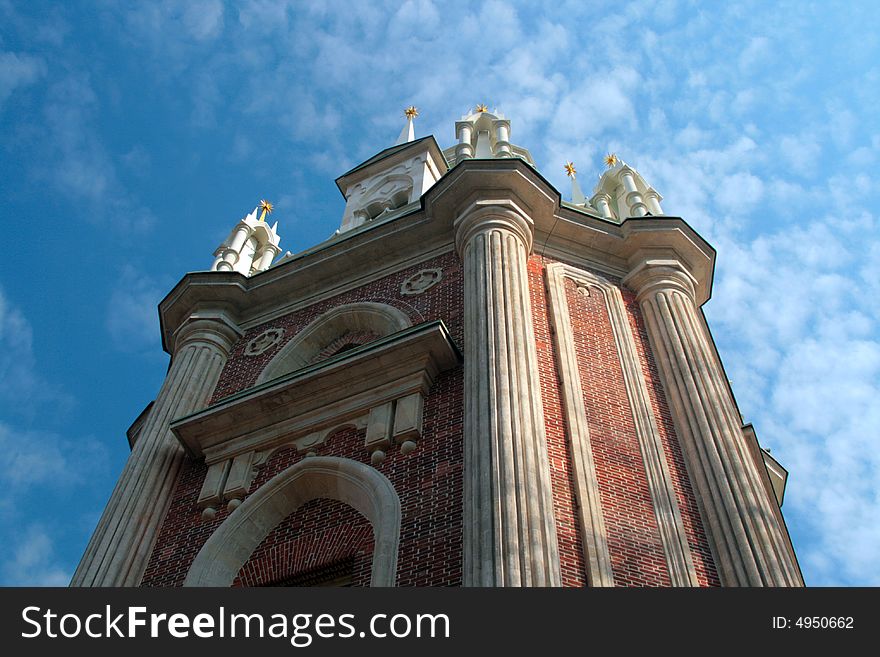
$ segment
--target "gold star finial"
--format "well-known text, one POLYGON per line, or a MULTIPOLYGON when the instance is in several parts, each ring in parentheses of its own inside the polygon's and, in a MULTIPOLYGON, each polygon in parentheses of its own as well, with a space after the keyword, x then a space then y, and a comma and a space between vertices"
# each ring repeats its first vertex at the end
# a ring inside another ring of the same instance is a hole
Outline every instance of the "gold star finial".
POLYGON ((273 204, 266 200, 260 200, 260 207, 262 211, 258 221, 265 221, 266 214, 271 214, 273 210, 273 204))
POLYGON ((610 168, 615 166, 619 161, 618 156, 614 153, 609 153, 605 156, 604 161, 606 167, 610 168))
POLYGON ((488 106, 485 104, 481 104, 476 105, 475 112, 477 113, 481 113, 488 112, 488 106))
POLYGON ((576 169, 574 163, 570 161, 565 163, 564 168, 568 177, 573 178, 576 176, 576 169))
POLYGON ((404 110, 404 114, 407 119, 412 119, 418 116, 419 114, 418 110, 415 106, 411 105, 404 110))

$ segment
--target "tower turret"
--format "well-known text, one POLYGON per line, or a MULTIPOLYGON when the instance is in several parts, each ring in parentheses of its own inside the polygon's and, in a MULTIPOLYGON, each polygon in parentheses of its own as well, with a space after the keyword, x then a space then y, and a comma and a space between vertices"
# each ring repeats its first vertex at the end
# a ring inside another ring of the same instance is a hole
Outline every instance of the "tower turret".
POLYGON ((338 233, 346 232, 364 224, 385 217, 399 209, 416 202, 433 186, 448 169, 444 156, 433 137, 414 138, 414 119, 419 113, 412 105, 404 111, 407 122, 394 146, 386 149, 339 177, 335 182, 346 199, 346 206, 338 233))
POLYGON ((268 269, 279 250, 280 237, 277 232, 277 222, 270 227, 264 218, 273 211, 273 205, 264 199, 252 212, 239 221, 227 237, 214 252, 215 259, 211 267, 211 271, 236 271, 247 276, 268 269))
POLYGON ((527 149, 511 144, 510 139, 510 121, 501 113, 494 110, 490 113, 486 104, 479 104, 470 114, 455 123, 455 132, 458 143, 453 147, 445 150, 444 154, 450 166, 466 159, 519 158, 535 166, 534 160, 527 149))
POLYGON ((606 170, 600 177, 590 202, 605 218, 622 220, 628 217, 639 217, 649 215, 663 215, 660 205, 661 196, 654 188, 650 186, 636 170, 611 153, 605 157, 606 170))

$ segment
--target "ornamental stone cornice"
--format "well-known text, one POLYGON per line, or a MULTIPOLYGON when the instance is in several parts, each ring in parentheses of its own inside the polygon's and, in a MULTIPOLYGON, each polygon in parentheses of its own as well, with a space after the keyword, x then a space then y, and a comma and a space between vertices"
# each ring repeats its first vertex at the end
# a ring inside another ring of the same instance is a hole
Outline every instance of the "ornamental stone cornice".
POLYGON ((205 457, 208 464, 254 450, 270 449, 282 443, 369 412, 372 408, 414 393, 426 394, 438 374, 459 365, 461 356, 442 322, 436 321, 409 328, 327 360, 299 370, 231 396, 207 408, 171 422, 171 429, 188 452, 197 457, 205 457))
POLYGON ((502 199, 485 199, 477 201, 462 212, 455 222, 455 233, 456 249, 460 255, 463 254, 464 247, 475 234, 495 228, 499 228, 513 232, 522 240, 527 253, 531 253, 533 238, 533 222, 530 217, 511 200, 502 199))
POLYGON ((222 312, 243 329, 423 261, 455 249, 455 219, 476 202, 502 201, 532 220, 532 251, 623 277, 631 271, 633 255, 643 249, 663 249, 674 254, 694 280, 696 303, 701 304, 709 299, 716 251, 682 219, 669 216, 651 216, 625 219, 621 224, 563 204, 559 192, 532 167, 518 158, 485 160, 463 160, 421 197, 419 206, 402 214, 373 221, 331 238, 303 252, 284 258, 264 272, 247 277, 235 272, 196 272, 187 274, 159 305, 163 346, 169 353, 173 350, 175 332, 194 312, 222 312))

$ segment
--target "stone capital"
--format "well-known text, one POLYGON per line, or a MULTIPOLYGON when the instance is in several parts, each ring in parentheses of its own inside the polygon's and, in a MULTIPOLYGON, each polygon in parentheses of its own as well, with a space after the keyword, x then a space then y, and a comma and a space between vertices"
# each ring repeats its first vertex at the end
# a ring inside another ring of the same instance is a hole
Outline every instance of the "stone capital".
POLYGON ((487 199, 474 202, 458 215, 454 223, 456 251, 463 257, 465 247, 474 235, 494 229, 502 229, 510 232, 518 236, 525 247, 527 253, 531 252, 534 230, 534 221, 517 204, 508 199, 487 199))
POLYGON ((697 281, 680 258, 675 253, 664 250, 653 253, 649 250, 639 250, 629 260, 630 272, 623 278, 622 282, 635 292, 640 302, 644 299, 660 291, 667 290, 676 290, 682 293, 693 302, 695 302, 697 281))
POLYGON ((173 353, 179 352, 183 346, 198 342, 207 343, 219 349, 226 357, 234 344, 244 333, 233 320, 225 313, 221 311, 216 312, 193 312, 176 331, 173 338, 173 353))

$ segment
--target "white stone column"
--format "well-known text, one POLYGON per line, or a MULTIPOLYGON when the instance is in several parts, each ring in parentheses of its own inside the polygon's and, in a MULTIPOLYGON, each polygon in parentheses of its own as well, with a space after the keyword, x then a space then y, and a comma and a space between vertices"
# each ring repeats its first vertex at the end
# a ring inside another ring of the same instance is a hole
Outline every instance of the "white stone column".
POLYGON ((532 243, 533 221, 510 201, 478 201, 460 214, 455 223, 457 250, 464 263, 465 306, 464 519, 464 584, 468 586, 560 586, 561 578, 536 348, 529 297, 527 259, 532 243))
POLYGON ((217 264, 216 269, 220 271, 232 271, 240 256, 241 249, 253 230, 246 222, 242 221, 237 226, 233 237, 228 247, 223 251, 221 260, 217 264))
POLYGON ((625 198, 630 212, 630 216, 637 217, 645 216, 647 213, 647 208, 636 185, 632 171, 625 166, 620 172, 620 179, 627 193, 625 198))
POLYGON ((591 199, 593 204, 605 219, 614 219, 610 206, 610 196, 606 194, 598 194, 591 199))
POLYGON ((136 586, 140 584, 152 547, 170 503, 177 476, 184 458, 184 451, 169 428, 171 421, 205 407, 215 387, 232 345, 242 333, 224 314, 193 314, 175 335, 175 350, 168 373, 84 555, 72 579, 71 586, 136 586))
POLYGON ((662 215, 663 212, 659 202, 660 198, 659 194, 653 189, 648 189, 644 195, 644 199, 651 214, 656 215, 662 215))
POLYGON ((708 529, 722 584, 730 586, 801 586, 802 580, 773 507, 775 503, 764 486, 760 472, 744 441, 741 421, 695 300, 694 281, 678 260, 641 257, 624 282, 636 292, 682 445, 690 476, 708 529))
POLYGON ((456 126, 459 142, 456 147, 456 161, 460 161, 464 159, 470 159, 474 157, 474 151, 471 143, 473 127, 471 123, 467 122, 458 122, 456 126))
POLYGON ((512 157, 512 150, 509 141, 510 121, 505 119, 500 119, 493 122, 496 131, 495 156, 501 158, 507 158, 512 157))
POLYGON ((256 267, 257 271, 264 271, 268 269, 276 255, 280 252, 280 248, 270 243, 267 243, 264 248, 258 266, 256 267))

